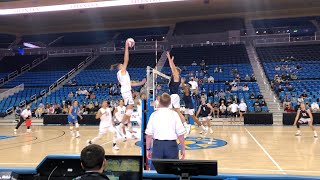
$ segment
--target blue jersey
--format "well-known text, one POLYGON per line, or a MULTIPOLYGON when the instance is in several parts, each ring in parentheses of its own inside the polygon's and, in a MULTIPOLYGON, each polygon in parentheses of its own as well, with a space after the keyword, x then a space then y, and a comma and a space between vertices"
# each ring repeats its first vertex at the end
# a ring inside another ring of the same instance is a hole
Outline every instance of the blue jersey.
MULTIPOLYGON (((79 107, 73 107, 72 105, 71 109, 72 108, 71 114, 73 117, 77 117, 79 111, 79 107)), ((70 114, 69 113, 69 115, 70 115, 70 114)))
POLYGON ((179 80, 178 82, 174 82, 174 78, 172 75, 170 81, 168 85, 169 85, 170 94, 179 94, 179 87, 181 83, 181 80, 179 76, 179 80))
POLYGON ((68 121, 69 123, 73 123, 73 122, 77 121, 77 116, 79 111, 79 107, 75 107, 71 106, 72 110, 71 111, 71 116, 69 113, 68 117, 68 121))
POLYGON ((192 101, 192 97, 190 95, 188 96, 184 95, 183 98, 184 103, 185 101, 185 107, 188 109, 194 109, 194 105, 192 101))

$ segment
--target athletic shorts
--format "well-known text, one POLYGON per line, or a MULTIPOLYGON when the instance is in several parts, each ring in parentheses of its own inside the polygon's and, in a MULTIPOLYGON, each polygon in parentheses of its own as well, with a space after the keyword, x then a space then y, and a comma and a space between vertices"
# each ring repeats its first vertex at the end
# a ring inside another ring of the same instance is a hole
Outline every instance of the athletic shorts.
POLYGON ((236 117, 237 116, 237 112, 231 112, 231 117, 236 117))
POLYGON ((171 103, 169 107, 170 108, 180 108, 180 98, 178 94, 173 94, 169 97, 171 97, 171 103))
POLYGON ((192 115, 190 116, 194 115, 195 111, 194 109, 185 109, 185 114, 188 115, 192 115))
POLYGON ((199 117, 199 121, 201 122, 206 121, 209 119, 209 120, 213 117, 209 116, 206 116, 208 117, 199 117))
POLYGON ((130 91, 122 93, 121 94, 124 101, 124 105, 126 106, 129 105, 133 105, 134 103, 132 95, 132 92, 130 91))
POLYGON ((311 119, 309 118, 300 118, 299 121, 301 123, 306 123, 311 121, 311 119))
POLYGON ((99 126, 99 134, 106 134, 107 132, 108 131, 113 132, 114 131, 114 127, 112 126, 99 126))
MULTIPOLYGON (((120 121, 115 118, 114 120, 115 124, 115 125, 119 125, 121 121, 121 118, 120 121)), ((124 125, 128 124, 128 120, 127 120, 123 123, 124 125)))
POLYGON ((76 117, 73 119, 69 114, 68 117, 68 123, 71 123, 69 124, 77 122, 77 117, 76 117))

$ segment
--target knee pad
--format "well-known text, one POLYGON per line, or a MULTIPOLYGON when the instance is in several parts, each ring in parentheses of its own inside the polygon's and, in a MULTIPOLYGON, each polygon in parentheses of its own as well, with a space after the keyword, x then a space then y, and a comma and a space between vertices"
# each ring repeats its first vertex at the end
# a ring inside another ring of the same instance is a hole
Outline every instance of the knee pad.
POLYGON ((300 128, 301 123, 302 124, 299 120, 296 124, 297 128, 300 128))
POLYGON ((79 123, 77 123, 79 122, 75 123, 75 127, 78 128, 79 128, 79 123))
POLYGON ((133 115, 133 110, 131 109, 126 110, 126 114, 125 112, 126 115, 131 117, 132 113, 133 115))

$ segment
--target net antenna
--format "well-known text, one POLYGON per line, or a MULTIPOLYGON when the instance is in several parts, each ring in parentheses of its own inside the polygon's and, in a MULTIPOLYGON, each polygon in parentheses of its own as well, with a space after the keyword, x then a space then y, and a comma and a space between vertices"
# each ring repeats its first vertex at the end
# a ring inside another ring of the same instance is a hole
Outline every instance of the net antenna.
POLYGON ((150 98, 150 94, 152 93, 152 97, 151 97, 153 101, 154 102, 156 98, 156 90, 158 82, 158 78, 165 79, 163 80, 170 81, 170 76, 167 75, 159 71, 148 66, 147 69, 147 91, 150 93, 147 93, 148 99, 150 98))

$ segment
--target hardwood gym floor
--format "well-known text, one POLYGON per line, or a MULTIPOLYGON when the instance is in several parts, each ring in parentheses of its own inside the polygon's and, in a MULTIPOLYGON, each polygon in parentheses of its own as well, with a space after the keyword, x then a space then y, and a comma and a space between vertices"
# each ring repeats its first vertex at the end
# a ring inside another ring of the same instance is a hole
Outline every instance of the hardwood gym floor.
MULTIPOLYGON (((313 134, 308 127, 302 127, 302 137, 294 137, 296 130, 293 126, 245 126, 241 125, 237 126, 220 126, 213 126, 214 134, 199 135, 199 128, 192 131, 190 135, 186 140, 188 150, 186 153, 186 159, 205 159, 218 160, 219 173, 238 173, 261 174, 286 174, 299 175, 320 176, 320 144, 318 139, 313 138, 313 134)), ((75 138, 70 136, 68 126, 32 126, 32 133, 26 133, 26 129, 23 125, 15 135, 13 131, 14 126, 0 126, 0 166, 4 167, 35 167, 47 154, 78 154, 86 144, 86 140, 93 137, 98 133, 98 126, 82 126, 80 130, 81 138, 75 138)), ((138 141, 133 139, 126 142, 119 142, 120 151, 116 151, 112 150, 111 134, 107 134, 101 141, 97 142, 105 148, 107 154, 132 155, 136 155, 140 154, 140 148, 134 144, 138 141)), ((319 127, 315 128, 320 131, 319 127)))

